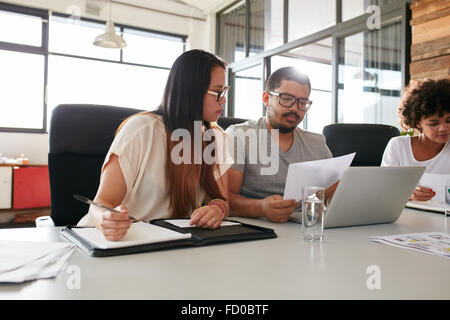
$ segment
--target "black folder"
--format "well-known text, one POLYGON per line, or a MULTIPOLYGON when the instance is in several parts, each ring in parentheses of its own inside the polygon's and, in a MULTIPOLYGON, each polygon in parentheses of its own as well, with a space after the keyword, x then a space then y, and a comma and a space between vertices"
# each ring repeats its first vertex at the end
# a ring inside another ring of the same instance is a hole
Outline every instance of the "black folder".
POLYGON ((130 254, 185 247, 192 247, 223 243, 244 241, 262 239, 276 238, 277 236, 273 229, 266 228, 231 220, 223 220, 227 221, 239 223, 238 225, 222 226, 216 229, 208 229, 196 227, 190 227, 182 228, 165 221, 167 219, 156 219, 149 222, 154 225, 172 230, 181 233, 191 233, 191 238, 153 243, 117 248, 111 248, 105 249, 96 247, 72 230, 76 228, 84 228, 86 227, 67 226, 62 229, 61 234, 66 238, 74 243, 88 255, 96 257, 103 257, 130 254))

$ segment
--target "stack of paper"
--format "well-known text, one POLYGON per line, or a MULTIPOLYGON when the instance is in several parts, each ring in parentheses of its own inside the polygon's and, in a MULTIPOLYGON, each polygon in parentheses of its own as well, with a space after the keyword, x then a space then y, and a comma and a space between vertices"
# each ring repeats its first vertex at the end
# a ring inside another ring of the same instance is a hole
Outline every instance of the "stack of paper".
POLYGON ((72 230, 96 248, 105 249, 120 248, 140 245, 160 242, 192 238, 190 233, 185 234, 140 221, 132 224, 124 238, 123 238, 118 241, 111 241, 107 240, 101 231, 96 228, 75 228, 72 230))
POLYGON ((377 242, 398 247, 420 251, 429 253, 441 256, 446 258, 450 258, 450 234, 434 232, 430 232, 426 233, 418 233, 398 235, 384 236, 375 236, 370 238, 371 241, 377 242))
POLYGON ((60 271, 76 246, 68 243, 29 242, 25 241, 0 241, 0 282, 19 283, 30 280, 55 277, 60 271))

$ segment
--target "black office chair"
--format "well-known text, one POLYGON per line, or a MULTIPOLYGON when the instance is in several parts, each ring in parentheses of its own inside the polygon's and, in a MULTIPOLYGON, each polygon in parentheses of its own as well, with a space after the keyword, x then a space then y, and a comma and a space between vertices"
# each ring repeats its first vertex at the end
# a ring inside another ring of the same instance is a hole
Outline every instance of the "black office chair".
MULTIPOLYGON (((53 110, 49 134, 49 148, 48 161, 51 197, 51 216, 57 226, 75 224, 88 212, 88 205, 74 199, 72 194, 79 194, 94 199, 98 188, 101 170, 105 157, 114 138, 116 130, 122 121, 128 117, 144 110, 109 106, 79 104, 66 104, 58 106, 53 110)), ((224 129, 230 125, 246 121, 245 119, 221 117, 218 122, 224 129)))
POLYGON ((386 146, 390 139, 400 135, 399 130, 395 127, 387 125, 377 124, 352 124, 340 123, 325 126, 323 132, 328 146, 334 157, 336 157, 355 152, 356 154, 351 166, 380 166, 383 154, 386 146))
POLYGON ((219 125, 225 130, 231 125, 242 123, 246 121, 248 121, 248 119, 239 118, 227 117, 220 117, 217 122, 218 126, 219 125))
POLYGON ((79 105, 68 104, 57 106, 52 113, 49 135, 49 151, 48 160, 51 196, 51 216, 56 225, 74 225, 88 212, 88 205, 74 199, 72 194, 79 194, 94 199, 98 188, 101 167, 108 150, 114 138, 115 132, 121 122, 129 116, 143 110, 96 105, 79 105))

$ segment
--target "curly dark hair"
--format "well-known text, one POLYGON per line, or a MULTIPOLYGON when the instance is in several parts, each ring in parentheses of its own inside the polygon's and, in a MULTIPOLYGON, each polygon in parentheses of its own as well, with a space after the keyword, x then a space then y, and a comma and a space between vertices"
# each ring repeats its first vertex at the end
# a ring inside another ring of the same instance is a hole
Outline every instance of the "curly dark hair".
POLYGON ((441 79, 436 79, 412 80, 409 85, 405 88, 399 107, 398 111, 400 118, 400 123, 403 129, 419 129, 417 125, 422 118, 432 116, 437 113, 441 118, 446 112, 450 112, 450 78, 443 78, 441 79))

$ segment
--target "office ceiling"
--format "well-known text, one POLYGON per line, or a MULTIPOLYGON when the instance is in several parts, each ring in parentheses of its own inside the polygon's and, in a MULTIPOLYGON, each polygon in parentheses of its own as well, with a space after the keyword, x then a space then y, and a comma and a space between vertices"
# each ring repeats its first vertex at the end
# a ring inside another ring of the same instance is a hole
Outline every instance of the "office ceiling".
POLYGON ((190 6, 192 6, 202 11, 203 12, 207 12, 209 8, 210 8, 212 4, 216 4, 222 2, 226 2, 228 1, 223 1, 205 0, 164 0, 167 1, 176 2, 190 6))
POLYGON ((197 9, 198 10, 203 13, 208 13, 215 9, 222 7, 228 4, 232 1, 230 0, 161 0, 157 1, 139 0, 119 0, 123 3, 127 3, 133 5, 138 5, 144 7, 151 7, 156 4, 160 4, 166 2, 171 4, 175 3, 197 9))

